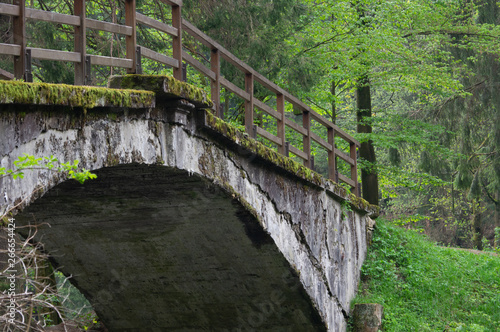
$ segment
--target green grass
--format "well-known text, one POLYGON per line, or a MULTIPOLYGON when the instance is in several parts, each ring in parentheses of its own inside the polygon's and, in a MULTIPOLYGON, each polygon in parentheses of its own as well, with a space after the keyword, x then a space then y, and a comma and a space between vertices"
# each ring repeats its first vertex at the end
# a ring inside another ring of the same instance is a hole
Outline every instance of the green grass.
POLYGON ((394 226, 389 222, 379 218, 367 259, 362 269, 362 282, 359 293, 353 303, 381 303, 384 307, 384 316, 383 327, 385 331, 500 331, 500 257, 487 254, 476 254, 461 250, 437 246, 415 231, 410 231, 394 226))

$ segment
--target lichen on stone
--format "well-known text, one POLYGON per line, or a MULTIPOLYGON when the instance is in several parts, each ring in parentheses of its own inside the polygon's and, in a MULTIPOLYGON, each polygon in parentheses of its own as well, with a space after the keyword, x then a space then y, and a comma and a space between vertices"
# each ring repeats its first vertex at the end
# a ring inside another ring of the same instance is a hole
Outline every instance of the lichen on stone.
POLYGON ((75 86, 63 84, 33 83, 28 83, 17 81, 0 81, 0 104, 23 104, 46 105, 55 105, 77 107, 88 109, 96 107, 118 107, 149 108, 154 106, 155 100, 155 94, 149 91, 123 90, 83 86, 75 86))

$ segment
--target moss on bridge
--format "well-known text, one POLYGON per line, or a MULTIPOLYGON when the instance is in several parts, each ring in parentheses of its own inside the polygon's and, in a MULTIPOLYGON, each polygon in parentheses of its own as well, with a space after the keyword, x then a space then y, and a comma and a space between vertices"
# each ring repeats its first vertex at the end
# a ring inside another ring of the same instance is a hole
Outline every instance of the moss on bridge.
POLYGON ((147 108, 154 107, 155 103, 155 93, 150 91, 130 90, 123 90, 83 86, 74 86, 62 84, 32 83, 28 83, 17 81, 0 81, 0 104, 21 104, 44 105, 52 105, 78 107, 88 109, 96 107, 116 107, 147 108))
POLYGON ((132 74, 128 75, 119 75, 111 77, 109 81, 109 88, 136 89, 154 91, 157 98, 162 99, 164 98, 169 99, 180 98, 185 99, 192 103, 197 107, 204 108, 210 108, 213 106, 213 102, 208 98, 207 94, 204 90, 187 83, 178 80, 170 76, 164 75, 147 75, 132 74))

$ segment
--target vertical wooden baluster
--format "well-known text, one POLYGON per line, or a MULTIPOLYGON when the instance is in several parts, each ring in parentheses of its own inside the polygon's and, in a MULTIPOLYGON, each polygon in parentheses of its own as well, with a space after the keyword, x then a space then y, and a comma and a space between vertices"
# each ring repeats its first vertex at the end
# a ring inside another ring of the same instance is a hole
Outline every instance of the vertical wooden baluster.
POLYGON ((16 79, 24 79, 26 67, 26 61, 25 56, 26 44, 25 13, 25 0, 14 0, 12 4, 19 6, 19 16, 13 16, 13 43, 21 46, 21 52, 19 56, 14 56, 14 74, 16 79))
POLYGON ((173 58, 178 60, 179 67, 173 69, 173 75, 175 79, 181 80, 183 79, 182 66, 182 25, 181 10, 181 6, 173 5, 172 8, 172 26, 178 30, 178 36, 173 38, 173 58))
POLYGON ((127 59, 132 59, 132 68, 127 68, 127 73, 132 74, 136 73, 137 67, 137 59, 136 54, 137 50, 136 39, 136 0, 125 0, 125 24, 132 28, 132 36, 126 36, 126 55, 127 59))
POLYGON ((307 135, 303 135, 303 151, 307 156, 308 160, 304 160, 304 166, 311 168, 311 151, 310 146, 311 148, 310 129, 310 114, 309 112, 304 110, 302 113, 303 115, 303 126, 307 131, 307 135))
POLYGON ((252 135, 253 130, 254 108, 254 100, 253 102, 254 94, 254 81, 253 74, 247 73, 245 76, 245 88, 246 92, 250 94, 249 101, 245 100, 245 129, 248 134, 252 135))
POLYGON ((278 152, 284 155, 286 155, 286 147, 285 143, 286 139, 285 130, 286 130, 285 123, 285 110, 284 95, 279 93, 276 96, 277 106, 277 110, 281 115, 281 120, 277 120, 277 136, 282 139, 281 140, 282 143, 281 146, 278 146, 278 152))
POLYGON ((328 151, 328 169, 329 179, 336 181, 335 180, 336 163, 335 144, 335 129, 333 128, 328 128, 328 134, 327 132, 328 137, 328 141, 332 146, 332 151, 328 151))
POLYGON ((353 142, 349 142, 350 144, 350 156, 353 160, 353 165, 351 165, 351 178, 354 182, 354 187, 352 188, 352 192, 356 195, 357 195, 358 187, 357 165, 357 161, 356 144, 353 142))
POLYGON ((85 69, 86 61, 85 63, 86 57, 86 9, 85 0, 74 0, 74 15, 80 17, 80 26, 74 26, 74 46, 75 52, 80 53, 80 62, 75 62, 75 85, 84 85, 89 84, 90 77, 86 78, 86 67, 85 69))
POLYGON ((211 80, 211 96, 216 114, 219 118, 223 119, 223 110, 220 104, 220 55, 218 49, 211 49, 211 69, 215 74, 215 80, 211 80))

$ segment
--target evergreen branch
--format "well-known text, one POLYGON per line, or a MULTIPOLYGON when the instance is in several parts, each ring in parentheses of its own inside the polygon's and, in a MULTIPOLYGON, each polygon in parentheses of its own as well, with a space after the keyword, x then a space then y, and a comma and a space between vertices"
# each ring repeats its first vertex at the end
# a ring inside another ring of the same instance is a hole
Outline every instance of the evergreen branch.
POLYGON ((484 179, 481 180, 481 184, 483 187, 483 189, 486 194, 491 201, 496 205, 499 205, 500 203, 500 201, 493 198, 493 197, 487 189, 487 187, 484 182, 484 179))

